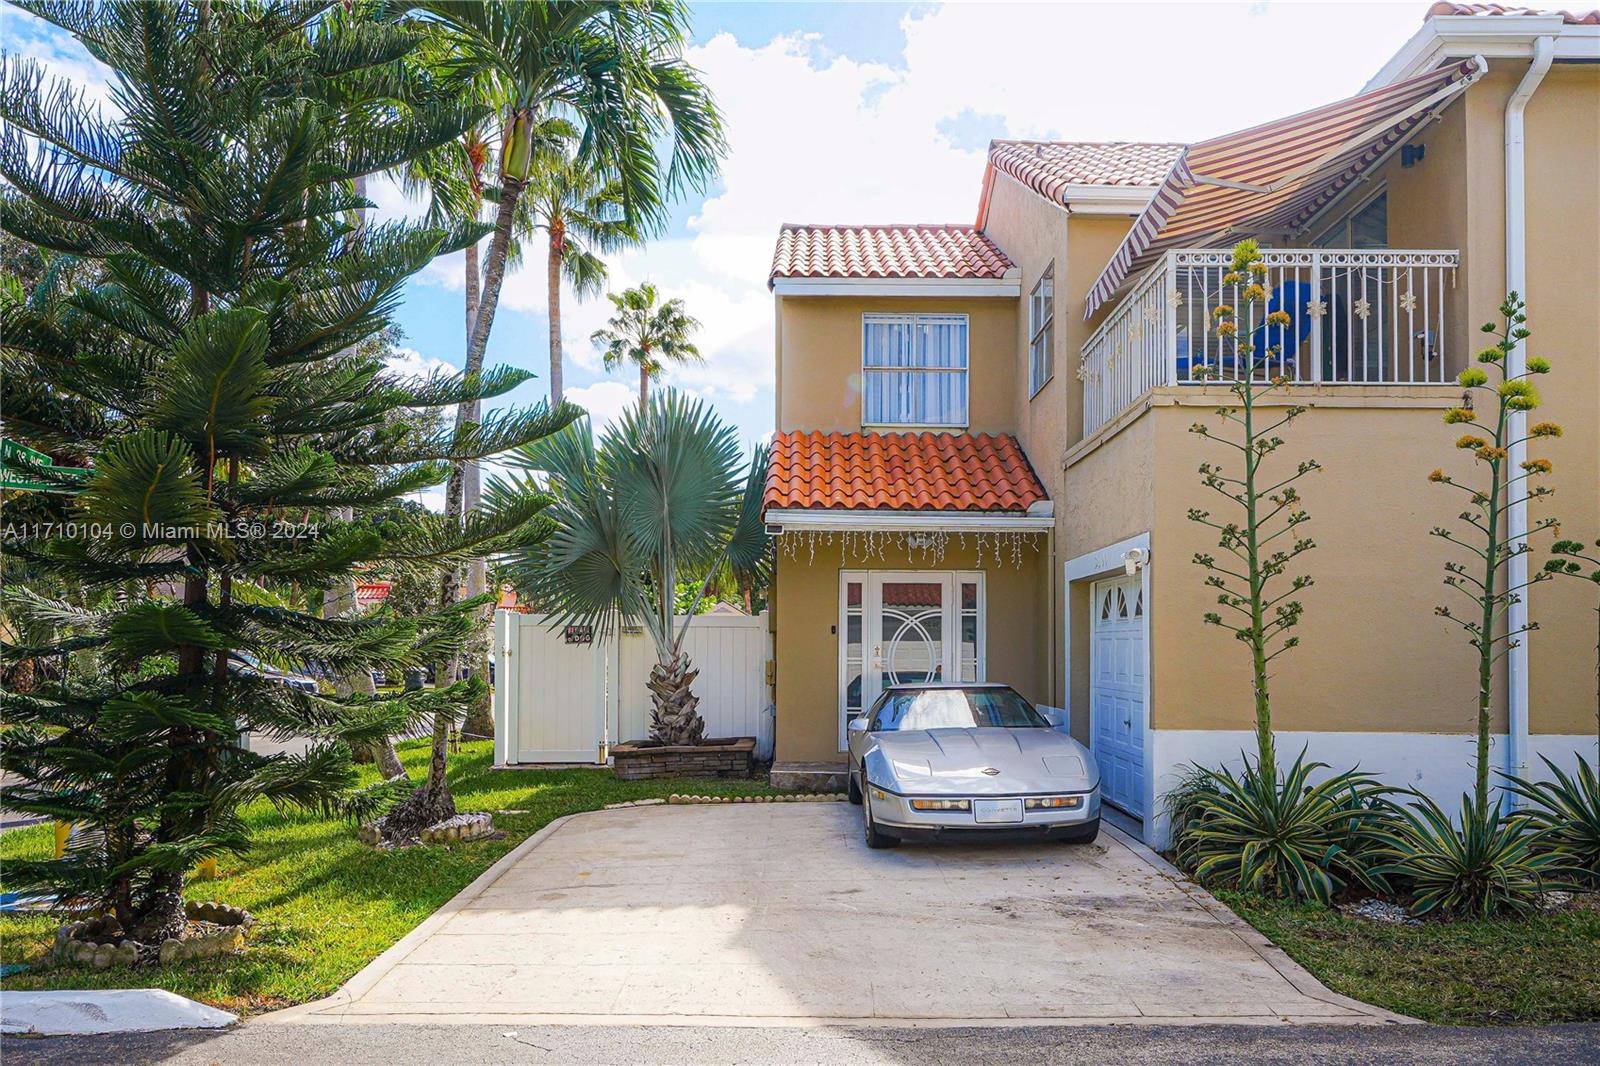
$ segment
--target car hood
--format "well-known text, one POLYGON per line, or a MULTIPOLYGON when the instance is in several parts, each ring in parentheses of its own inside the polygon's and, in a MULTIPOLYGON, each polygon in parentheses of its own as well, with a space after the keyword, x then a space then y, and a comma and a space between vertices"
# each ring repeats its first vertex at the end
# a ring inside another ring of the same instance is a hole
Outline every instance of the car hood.
POLYGON ((1087 791, 1098 785, 1098 770, 1093 756, 1072 737, 1053 729, 951 728, 873 734, 874 743, 866 761, 870 781, 907 794, 1007 794, 1087 791))

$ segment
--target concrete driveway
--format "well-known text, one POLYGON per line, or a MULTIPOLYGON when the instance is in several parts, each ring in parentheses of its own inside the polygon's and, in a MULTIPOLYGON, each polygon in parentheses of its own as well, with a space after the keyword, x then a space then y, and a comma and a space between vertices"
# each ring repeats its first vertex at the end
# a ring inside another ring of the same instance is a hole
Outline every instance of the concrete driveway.
POLYGON ((531 839, 329 999, 261 1019, 295 1021, 737 1024, 1095 1022, 1384 1022, 1398 1018, 1328 991, 1208 895, 1171 874, 1141 846, 1111 829, 1095 845, 937 844, 869 852, 861 839, 859 809, 842 803, 638 807, 571 817, 531 839))

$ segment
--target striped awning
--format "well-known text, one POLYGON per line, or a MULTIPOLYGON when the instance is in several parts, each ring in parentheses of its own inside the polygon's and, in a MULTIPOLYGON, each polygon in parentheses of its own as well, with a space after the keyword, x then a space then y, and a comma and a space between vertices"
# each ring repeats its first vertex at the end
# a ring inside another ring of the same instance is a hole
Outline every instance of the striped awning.
POLYGON ((1482 57, 1473 57, 1414 78, 1293 116, 1189 146, 1181 154, 1087 296, 1085 318, 1091 317, 1124 283, 1173 247, 1209 247, 1227 233, 1250 234, 1298 230, 1434 111, 1488 70, 1482 57))

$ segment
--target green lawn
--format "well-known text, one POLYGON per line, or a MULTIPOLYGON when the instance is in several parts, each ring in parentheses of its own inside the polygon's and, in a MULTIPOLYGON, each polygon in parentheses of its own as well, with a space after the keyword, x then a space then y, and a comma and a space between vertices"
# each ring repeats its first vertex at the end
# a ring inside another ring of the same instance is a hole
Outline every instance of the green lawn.
MULTIPOLYGON (((281 815, 265 805, 247 812, 256 845, 246 857, 222 860, 219 880, 190 883, 190 898, 215 899, 246 908, 259 919, 244 956, 207 959, 181 967, 95 972, 73 967, 25 972, 4 980, 7 989, 160 987, 234 1011, 257 1012, 326 996, 420 922, 516 844, 557 817, 617 802, 687 792, 710 795, 752 795, 772 792, 763 780, 672 780, 622 783, 605 770, 492 771, 492 743, 469 743, 450 759, 452 787, 461 811, 516 810, 525 813, 497 814, 494 822, 509 834, 505 840, 377 852, 357 842, 352 824, 310 816, 281 815)), ((62 920, 57 915, 0 916, 0 961, 38 963, 62 920)), ((47 855, 53 843, 49 825, 39 825, 0 834, 0 865, 8 858, 47 855)), ((427 754, 425 741, 400 744, 399 753, 414 778, 422 777, 427 754)))
POLYGON ((1463 1025, 1537 1024, 1600 1020, 1600 909, 1576 909, 1522 920, 1431 922, 1418 926, 1383 925, 1325 909, 1218 892, 1220 898, 1332 989, 1357 999, 1430 1022, 1463 1025))

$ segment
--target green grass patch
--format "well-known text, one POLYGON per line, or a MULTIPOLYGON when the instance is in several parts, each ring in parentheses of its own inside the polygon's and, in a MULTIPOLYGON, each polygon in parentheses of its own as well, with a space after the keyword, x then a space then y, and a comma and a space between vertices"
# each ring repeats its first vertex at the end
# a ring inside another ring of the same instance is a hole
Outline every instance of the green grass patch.
MULTIPOLYGON (((257 1012, 325 997, 473 880, 520 841, 558 817, 623 801, 666 796, 674 792, 734 796, 772 793, 765 781, 689 779, 623 782, 604 769, 492 770, 492 742, 475 742, 449 758, 452 789, 460 811, 521 811, 494 816, 507 839, 379 852, 358 842, 353 823, 300 814, 280 814, 265 803, 245 810, 255 846, 246 856, 221 860, 218 880, 190 882, 187 897, 217 900, 247 909, 258 919, 245 954, 196 961, 183 966, 97 972, 76 967, 39 968, 5 978, 5 989, 159 987, 236 1012, 257 1012)), ((0 962, 40 964, 63 917, 39 914, 0 916, 0 962)), ((48 856, 53 845, 52 827, 45 823, 0 834, 0 860, 48 856)), ((400 756, 415 781, 426 773, 427 742, 413 741, 399 745, 400 756)), ((369 781, 376 771, 362 768, 369 781)))
POLYGON ((1582 907, 1525 919, 1506 920, 1430 921, 1418 926, 1385 925, 1318 907, 1221 892, 1219 897, 1329 987, 1353 998, 1433 1023, 1460 1025, 1543 1024, 1600 1020, 1600 912, 1591 896, 1582 907))

